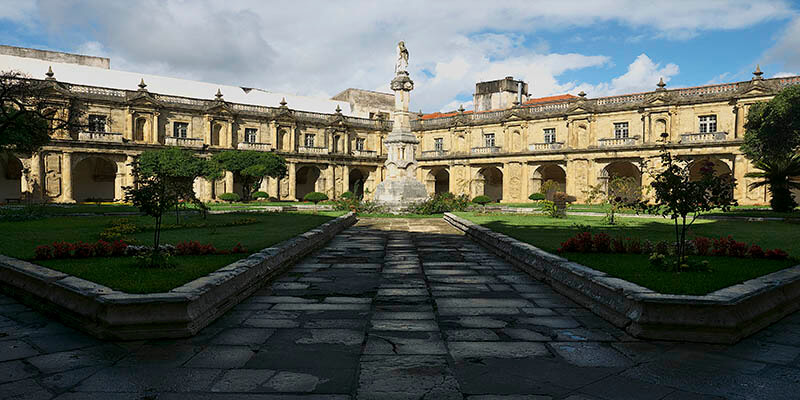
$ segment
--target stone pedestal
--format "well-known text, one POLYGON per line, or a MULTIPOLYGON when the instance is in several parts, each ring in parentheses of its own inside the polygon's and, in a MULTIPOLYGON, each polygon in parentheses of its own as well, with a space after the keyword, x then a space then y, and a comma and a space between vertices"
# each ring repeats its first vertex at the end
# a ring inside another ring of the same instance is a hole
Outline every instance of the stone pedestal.
POLYGON ((403 211, 413 204, 426 200, 428 196, 425 186, 416 179, 417 162, 415 157, 418 141, 411 131, 409 107, 410 92, 413 88, 413 82, 406 71, 398 71, 396 76, 391 83, 391 87, 395 94, 395 106, 392 131, 384 142, 388 150, 387 159, 385 163, 387 177, 377 186, 374 196, 375 201, 393 211, 403 211))

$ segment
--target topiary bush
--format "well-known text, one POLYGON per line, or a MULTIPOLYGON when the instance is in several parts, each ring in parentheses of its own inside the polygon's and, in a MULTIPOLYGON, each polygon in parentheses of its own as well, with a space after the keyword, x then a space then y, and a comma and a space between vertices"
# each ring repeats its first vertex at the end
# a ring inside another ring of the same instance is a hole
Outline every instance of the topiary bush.
POLYGON ((352 199, 354 196, 353 192, 347 191, 340 195, 340 198, 345 199, 352 199))
POLYGON ((530 200, 537 201, 545 200, 546 197, 544 193, 532 193, 529 197, 530 200))
POLYGON ((481 195, 474 198, 473 198, 472 202, 480 205, 484 206, 487 204, 492 202, 492 199, 487 196, 483 195, 481 195))
POLYGON ((319 202, 328 200, 328 196, 326 194, 319 192, 312 192, 307 194, 306 194, 303 199, 305 201, 309 201, 314 203, 314 213, 316 214, 317 210, 316 207, 319 202))
POLYGON ((241 200, 241 197, 236 193, 223 193, 218 196, 219 199, 228 202, 232 203, 233 202, 237 202, 241 200))
POLYGON ((258 192, 254 192, 251 196, 252 198, 257 200, 270 198, 269 197, 268 193, 261 191, 256 191, 258 192))

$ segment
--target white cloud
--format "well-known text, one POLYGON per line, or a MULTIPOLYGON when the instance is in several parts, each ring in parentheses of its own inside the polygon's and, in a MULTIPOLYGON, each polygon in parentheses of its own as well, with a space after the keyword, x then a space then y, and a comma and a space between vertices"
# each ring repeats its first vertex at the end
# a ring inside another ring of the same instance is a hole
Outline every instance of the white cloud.
POLYGON ((765 52, 764 57, 765 61, 781 64, 786 69, 800 70, 800 16, 796 16, 783 31, 774 45, 765 52))
MULTIPOLYGON (((410 72, 417 85, 412 97, 412 107, 435 111, 459 98, 471 97, 475 82, 512 75, 530 82, 534 95, 559 93, 581 87, 592 89, 590 95, 642 87, 651 89, 661 73, 666 81, 677 72, 677 66, 655 64, 648 58, 635 61, 628 73, 606 84, 589 85, 579 82, 561 82, 558 78, 564 71, 611 66, 614 60, 600 54, 551 54, 546 34, 596 24, 617 24, 642 30, 643 35, 656 35, 679 40, 707 30, 736 29, 786 17, 791 7, 785 0, 754 2, 749 0, 715 1, 676 0, 648 5, 636 0, 543 1, 539 4, 515 1, 462 1, 458 3, 411 0, 400 2, 365 2, 355 0, 269 3, 258 0, 244 0, 235 2, 147 0, 132 2, 97 0, 41 0, 37 11, 30 11, 50 36, 73 40, 72 49, 97 50, 110 57, 114 68, 303 94, 332 95, 348 87, 386 90, 393 70, 395 44, 404 39, 410 51, 410 72), (423 70, 434 75, 428 78, 423 70)), ((579 38, 588 42, 597 38, 587 33, 579 38)))
POLYGON ((800 74, 796 73, 788 72, 779 72, 771 76, 771 78, 776 78, 791 77, 795 76, 800 75, 800 74))

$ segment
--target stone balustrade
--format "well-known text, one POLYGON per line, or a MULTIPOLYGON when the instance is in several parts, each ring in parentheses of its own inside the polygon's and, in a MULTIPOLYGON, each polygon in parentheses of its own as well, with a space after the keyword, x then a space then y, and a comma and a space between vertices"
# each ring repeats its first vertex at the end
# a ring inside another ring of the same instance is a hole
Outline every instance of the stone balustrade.
POLYGON ((426 158, 439 157, 447 155, 449 152, 449 150, 445 150, 444 149, 440 150, 436 150, 422 151, 421 153, 421 157, 419 158, 426 158))
POLYGON ((368 150, 352 150, 352 155, 359 157, 369 157, 373 158, 378 156, 376 151, 368 150))
POLYGON ((123 136, 121 133, 101 132, 92 132, 86 131, 84 132, 79 132, 78 139, 82 141, 101 142, 119 143, 123 143, 123 136))
POLYGON ((536 151, 557 150, 562 149, 564 144, 563 142, 553 142, 551 143, 533 143, 528 146, 529 151, 536 151))
POLYGON ((202 148, 204 143, 203 144, 203 139, 199 138, 191 138, 169 137, 165 137, 165 145, 170 146, 188 147, 195 148, 202 148))
POLYGON ((725 141, 727 136, 727 132, 710 132, 708 133, 689 133, 681 134, 681 143, 695 143, 714 142, 725 141))
POLYGON ((329 151, 327 147, 318 147, 304 146, 300 146, 298 147, 298 151, 299 153, 308 154, 320 154, 325 155, 329 153, 329 151))
POLYGON ((237 150, 248 150, 261 151, 268 152, 272 150, 272 147, 270 143, 246 142, 241 142, 237 144, 237 150))
POLYGON ((487 154, 498 153, 501 151, 501 147, 491 146, 487 147, 475 147, 471 149, 471 153, 474 154, 487 154))
POLYGON ((598 139, 599 147, 623 147, 634 146, 638 143, 639 136, 632 136, 634 137, 614 138, 606 138, 598 139))

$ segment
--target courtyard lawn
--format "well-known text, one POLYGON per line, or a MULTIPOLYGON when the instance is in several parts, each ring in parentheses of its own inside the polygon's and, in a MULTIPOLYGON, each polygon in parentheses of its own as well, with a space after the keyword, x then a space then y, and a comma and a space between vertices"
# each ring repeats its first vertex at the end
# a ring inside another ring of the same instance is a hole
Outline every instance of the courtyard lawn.
MULTIPOLYGON (((0 222, 0 254, 27 260, 119 290, 131 293, 147 293, 167 291, 249 255, 242 254, 192 256, 175 256, 176 267, 163 269, 140 268, 136 266, 136 259, 132 257, 121 257, 44 260, 33 260, 35 247, 59 241, 78 242, 94 242, 98 240, 100 232, 122 217, 112 216, 56 216, 51 218, 13 222, 0 222)), ((172 224, 161 233, 161 243, 177 244, 182 241, 194 240, 203 244, 211 243, 218 249, 230 249, 239 242, 250 252, 258 251, 309 230, 342 214, 342 212, 320 212, 316 215, 309 213, 258 213, 209 215, 205 221, 198 214, 181 215, 181 225, 175 225, 174 213, 165 215, 163 224, 172 224), (255 223, 233 225, 246 219, 255 223)), ((146 227, 143 231, 125 235, 135 240, 136 244, 152 245, 153 235, 153 218, 146 216, 123 217, 137 226, 146 227)))
MULTIPOLYGON (((712 268, 711 272, 674 273, 661 271, 650 267, 647 255, 589 253, 562 253, 563 257, 662 293, 701 295, 798 264, 796 260, 783 261, 726 257, 694 257, 701 260, 708 260, 712 268)), ((592 233, 604 232, 612 237, 629 237, 656 242, 663 240, 674 242, 674 226, 670 219, 653 219, 621 218, 622 224, 613 226, 604 223, 602 217, 572 216, 562 219, 554 219, 546 216, 466 213, 455 213, 460 216, 491 229, 531 244, 554 254, 561 243, 584 229, 578 225, 588 226, 592 233)), ((798 236, 800 224, 782 221, 769 221, 759 222, 737 221, 697 220, 686 237, 703 236, 713 238, 730 235, 738 241, 757 244, 766 249, 780 248, 789 253, 790 257, 800 257, 800 243, 798 236)))

